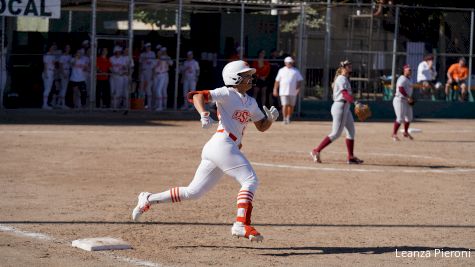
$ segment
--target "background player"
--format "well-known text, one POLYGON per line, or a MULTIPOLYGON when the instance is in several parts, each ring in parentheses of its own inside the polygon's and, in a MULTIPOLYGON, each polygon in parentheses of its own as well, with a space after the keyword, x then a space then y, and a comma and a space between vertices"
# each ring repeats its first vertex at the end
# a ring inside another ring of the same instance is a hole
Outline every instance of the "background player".
POLYGON ((397 132, 402 122, 404 121, 404 132, 403 136, 411 140, 414 138, 408 133, 409 125, 413 118, 413 110, 411 105, 409 105, 408 100, 412 97, 413 91, 412 83, 410 79, 412 72, 410 65, 407 64, 403 66, 403 74, 398 79, 396 85, 396 91, 395 96, 393 100, 393 105, 396 116, 396 121, 394 122, 393 131, 392 137, 394 141, 399 141, 397 134, 397 132))
POLYGON ((114 56, 110 57, 111 69, 110 86, 111 90, 112 104, 112 108, 115 109, 119 108, 121 101, 126 99, 126 95, 128 90, 128 57, 123 56, 122 53, 123 49, 119 46, 115 46, 113 52, 114 56))
POLYGON ((302 84, 303 78, 299 70, 294 67, 294 61, 292 57, 285 57, 284 62, 285 66, 280 69, 276 77, 273 92, 274 97, 280 96, 281 103, 282 107, 283 123, 285 124, 289 124, 296 102, 302 84))
POLYGON ((145 92, 147 99, 147 105, 146 103, 147 108, 152 109, 152 90, 151 90, 153 83, 153 69, 156 57, 154 53, 151 48, 151 43, 145 43, 145 51, 140 54, 139 62, 140 72, 140 84, 141 92, 145 92))
POLYGON ((199 63, 193 58, 193 52, 188 50, 187 54, 187 58, 184 62, 181 70, 182 72, 183 91, 184 101, 183 105, 181 109, 184 110, 188 109, 188 101, 186 101, 187 95, 190 92, 196 91, 196 87, 200 71, 199 63))
POLYGON ((54 79, 55 70, 57 65, 57 46, 54 44, 49 46, 47 53, 43 57, 43 65, 44 65, 42 77, 43 79, 43 84, 44 88, 43 93, 43 102, 42 109, 52 109, 52 107, 48 105, 48 99, 53 85, 54 79))
POLYGON ((200 164, 191 183, 186 187, 175 187, 164 192, 155 194, 145 192, 139 193, 138 202, 132 214, 133 220, 137 220, 141 214, 149 209, 151 204, 171 202, 178 202, 182 200, 195 199, 200 197, 214 186, 224 174, 231 176, 242 185, 237 197, 237 218, 232 228, 232 235, 238 237, 245 237, 253 241, 262 241, 263 237, 251 224, 252 203, 258 184, 258 179, 255 172, 249 162, 240 150, 243 132, 249 122, 253 121, 257 129, 262 132, 267 130, 278 117, 278 111, 274 106, 269 109, 264 107, 267 117, 262 112, 257 105, 256 100, 245 93, 252 88, 252 76, 255 72, 255 68, 250 68, 247 62, 239 60, 227 64, 224 68, 222 74, 224 82, 226 86, 209 91, 190 92, 189 98, 193 100, 196 110, 200 113, 202 128, 209 128, 214 121, 209 117, 209 112, 205 110, 205 104, 210 101, 216 102, 219 116, 219 125, 217 131, 203 148, 200 164))
POLYGON ((71 48, 69 44, 65 45, 63 54, 59 57, 60 81, 61 79, 60 85, 59 96, 58 105, 60 108, 67 109, 66 103, 65 99, 69 83, 71 72, 71 62, 72 64, 71 48))
POLYGON ((334 102, 331 109, 331 112, 333 120, 331 133, 323 139, 319 146, 312 150, 310 153, 315 163, 321 163, 320 152, 327 146, 338 138, 344 129, 346 130, 346 144, 348 153, 347 162, 349 164, 360 164, 364 162, 353 155, 354 146, 355 130, 353 117, 349 107, 354 101, 349 77, 352 71, 352 63, 347 60, 340 63, 340 67, 337 69, 335 78, 333 84, 333 98, 334 102))

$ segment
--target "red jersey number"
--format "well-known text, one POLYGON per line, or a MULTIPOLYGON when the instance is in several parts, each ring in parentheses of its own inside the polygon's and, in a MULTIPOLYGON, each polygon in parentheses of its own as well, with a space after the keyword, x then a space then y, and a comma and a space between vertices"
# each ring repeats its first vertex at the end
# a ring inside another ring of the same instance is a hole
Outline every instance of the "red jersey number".
POLYGON ((247 123, 250 119, 251 115, 249 111, 245 110, 236 110, 233 115, 232 118, 238 121, 242 124, 247 123))

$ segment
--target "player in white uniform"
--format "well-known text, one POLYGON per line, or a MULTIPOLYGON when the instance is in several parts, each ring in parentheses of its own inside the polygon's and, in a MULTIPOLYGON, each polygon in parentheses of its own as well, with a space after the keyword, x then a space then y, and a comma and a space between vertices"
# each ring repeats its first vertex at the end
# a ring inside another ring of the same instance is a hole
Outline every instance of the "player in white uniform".
POLYGON ((352 93, 349 77, 352 70, 352 63, 347 60, 340 63, 340 66, 337 70, 333 85, 333 98, 334 102, 331 109, 331 112, 333 120, 331 133, 323 139, 319 146, 313 149, 310 153, 315 163, 321 163, 321 159, 320 154, 323 149, 338 138, 344 129, 346 130, 346 143, 348 155, 347 160, 347 164, 360 164, 364 162, 353 155, 355 133, 354 120, 350 108, 351 103, 355 102, 352 93))
POLYGON ((110 85, 111 89, 112 104, 112 108, 117 109, 122 101, 126 99, 127 90, 128 82, 128 63, 129 61, 128 56, 122 56, 122 47, 118 46, 115 46, 113 51, 114 55, 110 57, 111 69, 110 85))
POLYGON ((87 91, 86 86, 87 72, 89 72, 90 67, 90 63, 89 58, 84 55, 84 49, 78 49, 74 57, 71 61, 72 66, 70 80, 71 87, 73 91, 74 107, 76 108, 80 108, 86 105, 87 99, 87 91))
POLYGON ((51 45, 48 50, 48 52, 44 55, 43 56, 43 61, 44 67, 42 76, 43 80, 44 89, 43 94, 43 103, 42 108, 45 109, 52 109, 52 107, 48 105, 48 98, 52 88, 54 82, 54 78, 55 70, 57 62, 56 45, 51 45))
POLYGON ((140 70, 140 84, 141 92, 145 93, 147 97, 147 102, 146 106, 150 109, 152 109, 152 90, 151 90, 153 83, 153 70, 154 64, 156 57, 154 53, 151 48, 151 43, 145 43, 145 51, 140 54, 139 62, 140 70))
POLYGON ((404 120, 404 132, 403 136, 411 140, 414 138, 408 133, 409 125, 413 118, 413 112, 412 107, 408 103, 408 98, 412 96, 413 90, 412 83, 410 79, 412 72, 411 67, 407 64, 403 66, 403 74, 398 79, 396 85, 396 91, 395 96, 393 100, 393 106, 395 111, 396 117, 396 121, 394 122, 393 131, 392 137, 394 141, 399 141, 397 134, 397 132, 401 124, 404 120))
POLYGON ((250 163, 239 149, 245 128, 250 121, 254 122, 257 129, 262 132, 267 130, 277 118, 279 114, 275 107, 268 108, 264 107, 265 115, 258 107, 255 99, 245 93, 252 88, 252 75, 256 70, 248 66, 247 62, 238 60, 228 63, 223 70, 223 78, 226 86, 209 91, 190 92, 189 99, 193 101, 195 107, 201 116, 201 123, 203 128, 208 128, 212 126, 213 121, 209 116, 209 112, 205 110, 205 103, 211 101, 216 102, 219 116, 219 125, 217 131, 205 145, 201 155, 201 162, 191 183, 186 187, 175 187, 164 192, 154 194, 146 192, 139 193, 138 202, 132 213, 133 220, 137 220, 143 212, 147 211, 152 204, 172 202, 179 202, 183 200, 195 199, 200 197, 215 186, 221 177, 226 174, 237 180, 242 185, 237 197, 237 217, 231 231, 233 236, 248 238, 252 241, 262 241, 263 237, 251 224, 252 203, 258 184, 258 178, 250 163))
POLYGON ((294 61, 292 57, 285 57, 284 62, 285 66, 279 69, 278 73, 275 79, 273 94, 275 97, 280 96, 281 103, 282 107, 283 123, 285 124, 289 124, 296 102, 298 95, 299 95, 303 79, 301 74, 298 69, 294 67, 294 61))
POLYGON ((200 69, 199 65, 197 61, 193 59, 193 52, 188 50, 187 54, 187 58, 184 62, 181 70, 182 72, 183 91, 184 101, 182 108, 182 110, 185 110, 189 108, 186 100, 187 96, 188 93, 191 92, 196 91, 196 87, 198 78, 200 73, 200 69))
POLYGON ((154 69, 154 81, 153 88, 155 96, 156 101, 155 102, 156 107, 155 111, 161 111, 167 108, 167 92, 169 80, 169 76, 168 71, 169 71, 169 67, 173 65, 173 61, 171 59, 167 54, 167 47, 161 47, 157 54, 157 58, 156 63, 154 69))
POLYGON ((65 45, 63 54, 59 57, 60 82, 60 86, 58 103, 57 103, 60 108, 66 108, 65 98, 67 91, 70 77, 71 73, 71 64, 72 62, 71 49, 70 45, 65 45))

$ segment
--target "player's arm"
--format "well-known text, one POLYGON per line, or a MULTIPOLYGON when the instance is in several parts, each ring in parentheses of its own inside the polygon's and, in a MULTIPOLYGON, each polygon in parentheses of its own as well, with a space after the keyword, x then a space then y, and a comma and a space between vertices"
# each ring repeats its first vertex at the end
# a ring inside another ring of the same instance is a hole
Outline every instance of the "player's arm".
POLYGON ((279 96, 278 95, 279 81, 275 81, 273 89, 273 96, 275 97, 279 96))
POLYGON ((259 121, 255 122, 254 123, 256 128, 261 132, 263 132, 269 129, 272 124, 272 120, 267 119, 269 118, 265 118, 259 121))
POLYGON ((298 81, 297 83, 296 90, 298 96, 299 94, 301 89, 302 83, 302 81, 298 81))
POLYGON ((193 92, 188 93, 188 101, 194 104, 194 105, 196 109, 200 114, 204 112, 207 112, 206 109, 205 105, 212 100, 211 94, 209 94, 209 91, 197 91, 193 92))

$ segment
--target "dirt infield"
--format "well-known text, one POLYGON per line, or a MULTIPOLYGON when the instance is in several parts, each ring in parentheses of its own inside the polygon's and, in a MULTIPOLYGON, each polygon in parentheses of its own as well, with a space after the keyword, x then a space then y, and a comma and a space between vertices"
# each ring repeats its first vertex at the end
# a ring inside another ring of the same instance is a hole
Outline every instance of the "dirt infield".
POLYGON ((122 125, 118 123, 112 125, 61 123, 0 124, 0 266, 328 266, 389 266, 411 264, 423 266, 475 266, 475 120, 428 120, 415 122, 412 126, 423 131, 414 135, 416 140, 395 143, 390 139, 391 122, 357 123, 356 155, 365 160, 364 166, 345 165, 346 148, 342 137, 323 151, 323 164, 315 165, 307 154, 330 130, 330 122, 295 122, 287 126, 277 123, 266 133, 260 133, 252 126, 246 131, 243 150, 255 168, 261 182, 254 201, 253 223, 265 237, 264 243, 252 244, 246 240, 231 238, 230 229, 235 216, 235 198, 240 186, 231 178, 226 177, 209 193, 197 201, 157 205, 144 215, 142 223, 131 223, 130 215, 140 191, 156 192, 189 183, 200 160, 201 149, 214 130, 202 130, 197 121, 159 121, 122 125), (86 252, 69 246, 73 239, 111 235, 132 243, 134 250, 107 252, 86 252), (470 257, 456 257, 455 252, 470 251, 470 257), (452 255, 434 254, 443 250, 452 255), (407 256, 414 251, 418 251, 417 257, 407 256))

